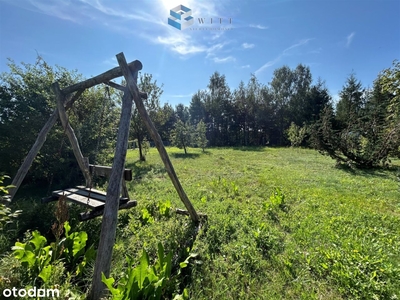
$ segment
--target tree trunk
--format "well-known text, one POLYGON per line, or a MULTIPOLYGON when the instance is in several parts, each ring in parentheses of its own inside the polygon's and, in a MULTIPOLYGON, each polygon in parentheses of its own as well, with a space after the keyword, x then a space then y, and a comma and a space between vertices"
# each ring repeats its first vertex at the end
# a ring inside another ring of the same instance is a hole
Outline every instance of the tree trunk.
POLYGON ((144 155, 143 154, 142 145, 142 141, 140 133, 138 133, 137 136, 139 151, 139 157, 140 161, 145 161, 146 159, 144 155))

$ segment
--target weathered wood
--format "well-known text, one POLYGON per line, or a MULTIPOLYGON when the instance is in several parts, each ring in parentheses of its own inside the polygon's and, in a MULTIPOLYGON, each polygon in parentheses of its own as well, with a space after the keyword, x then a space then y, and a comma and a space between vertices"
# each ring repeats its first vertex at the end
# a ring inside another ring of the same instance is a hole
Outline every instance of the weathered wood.
POLYGON ((79 194, 79 189, 74 188, 70 188, 70 189, 63 190, 53 191, 52 195, 56 197, 59 196, 57 197, 65 196, 68 200, 77 204, 89 207, 93 209, 99 208, 100 207, 104 207, 105 203, 105 201, 103 201, 92 198, 93 195, 83 195, 79 194))
MULTIPOLYGON (((25 159, 14 177, 12 182, 13 188, 9 190, 12 201, 17 192, 31 165, 32 165, 34 159, 46 140, 47 134, 55 124, 59 116, 58 107, 57 107, 52 114, 39 133, 34 144, 28 153, 25 159)), ((83 90, 79 90, 68 100, 65 108, 66 110, 70 108, 73 102, 77 100, 83 92, 83 90)))
MULTIPOLYGON (((94 211, 80 213, 79 218, 80 221, 84 221, 89 220, 102 215, 103 214, 103 210, 92 210, 94 211)), ((119 205, 119 210, 132 208, 133 207, 137 206, 137 201, 135 200, 131 200, 123 204, 119 205)))
MULTIPOLYGON (((90 164, 89 167, 90 173, 95 176, 104 176, 109 178, 111 176, 112 168, 113 167, 107 166, 96 165, 90 164)), ((132 181, 133 176, 132 174, 132 170, 130 169, 124 169, 123 175, 123 179, 127 181, 132 181)))
MULTIPOLYGON (((61 196, 65 196, 69 200, 77 204, 81 204, 82 205, 87 206, 93 209, 97 209, 104 206, 106 201, 106 192, 101 191, 94 189, 86 188, 83 186, 77 186, 79 187, 62 190, 53 191, 51 196, 59 198, 61 196)), ((129 199, 125 197, 119 198, 119 203, 126 203, 129 199)))
POLYGON ((52 86, 53 91, 56 97, 58 110, 61 122, 64 129, 71 144, 73 152, 80 168, 84 176, 86 182, 86 186, 89 187, 91 186, 91 177, 89 172, 88 167, 83 156, 76 136, 71 126, 70 126, 64 105, 63 106, 65 96, 61 92, 58 82, 54 82, 52 86))
MULTIPOLYGON (((189 216, 190 216, 190 213, 186 210, 180 209, 176 208, 178 209, 175 209, 176 214, 184 215, 189 216)), ((207 215, 206 214, 198 213, 198 214, 200 218, 204 218, 207 219, 207 215)))
POLYGON ((121 192, 122 196, 127 198, 127 199, 131 198, 129 196, 129 193, 126 185, 126 181, 124 180, 122 180, 121 187, 121 192))
MULTIPOLYGON (((107 278, 110 273, 111 261, 113 246, 115 242, 118 212, 118 201, 123 171, 126 157, 128 142, 129 131, 132 108, 132 97, 129 92, 125 92, 122 101, 121 116, 114 159, 109 184, 107 190, 107 194, 101 229, 100 238, 98 247, 91 288, 88 297, 91 300, 96 300, 100 299, 104 292, 105 286, 101 279, 103 272, 107 278)), ((126 67, 131 75, 130 80, 133 80, 132 84, 136 86, 138 73, 142 66, 140 61, 137 68, 133 70, 128 68, 125 61, 121 63, 121 54, 117 54, 117 59, 120 67, 126 67)), ((139 93, 134 96, 139 98, 139 93)))
POLYGON ((199 217, 197 213, 191 203, 182 187, 167 153, 163 144, 160 136, 157 131, 146 110, 142 101, 139 96, 139 92, 134 79, 130 72, 130 71, 126 64, 125 59, 121 52, 121 61, 120 66, 127 83, 127 86, 132 94, 137 108, 143 121, 145 124, 158 150, 167 172, 171 180, 181 199, 189 213, 192 220, 197 223, 199 222, 199 217))
MULTIPOLYGON (((120 68, 121 67, 116 67, 114 68, 94 77, 78 83, 67 87, 62 90, 62 94, 67 95, 77 90, 90 88, 98 84, 107 82, 115 78, 122 76, 122 72, 120 68)), ((142 69, 142 64, 139 60, 135 60, 128 65, 132 72, 138 71, 142 69)))
MULTIPOLYGON (((103 83, 109 86, 124 92, 126 91, 126 87, 118 84, 111 81, 107 82, 105 82, 103 83)), ((143 99, 147 99, 148 96, 147 93, 139 91, 140 97, 143 99)))

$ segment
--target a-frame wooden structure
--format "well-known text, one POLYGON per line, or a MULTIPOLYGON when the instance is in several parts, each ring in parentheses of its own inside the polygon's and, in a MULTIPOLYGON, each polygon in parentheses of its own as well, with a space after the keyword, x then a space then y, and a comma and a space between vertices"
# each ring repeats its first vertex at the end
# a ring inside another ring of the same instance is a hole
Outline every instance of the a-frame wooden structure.
POLYGON ((42 146, 48 133, 59 117, 71 144, 76 158, 84 176, 87 188, 91 186, 91 177, 88 163, 82 155, 78 142, 73 130, 68 121, 66 112, 85 90, 98 84, 104 83, 120 89, 124 92, 122 103, 121 115, 116 147, 109 183, 107 190, 100 237, 91 290, 88 299, 100 299, 105 287, 101 280, 101 274, 109 275, 111 263, 111 256, 115 238, 120 197, 120 189, 123 176, 128 143, 128 139, 132 108, 134 102, 158 150, 168 174, 182 201, 187 209, 187 213, 196 224, 200 222, 199 216, 192 205, 182 187, 160 137, 143 104, 142 97, 148 96, 138 91, 137 85, 138 71, 142 69, 142 63, 137 60, 127 64, 123 52, 116 55, 119 66, 95 77, 67 87, 61 90, 57 81, 52 86, 57 102, 57 107, 40 132, 34 144, 14 178, 12 184, 16 187, 11 190, 11 197, 14 197, 34 159, 42 146), (110 82, 113 78, 125 76, 126 87, 110 82))

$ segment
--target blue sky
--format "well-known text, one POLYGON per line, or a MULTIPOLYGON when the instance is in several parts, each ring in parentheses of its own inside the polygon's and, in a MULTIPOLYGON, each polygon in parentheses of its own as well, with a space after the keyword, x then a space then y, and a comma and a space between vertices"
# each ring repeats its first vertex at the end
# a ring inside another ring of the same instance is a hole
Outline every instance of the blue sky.
POLYGON ((270 83, 274 70, 284 65, 294 68, 300 63, 310 66, 314 81, 320 76, 325 82, 332 96, 336 97, 352 70, 365 87, 372 86, 373 81, 381 70, 390 67, 394 59, 400 59, 400 0, 296 0, 196 0, 123 0, 0 0, 0 72, 8 71, 7 58, 11 58, 17 62, 33 63, 38 53, 50 64, 77 70, 86 77, 95 76, 117 65, 115 55, 123 51, 127 61, 140 60, 143 64, 142 72, 151 73, 159 84, 163 83, 164 92, 161 101, 175 105, 179 103, 189 104, 192 94, 198 90, 206 88, 210 77, 215 70, 224 74, 231 89, 236 88, 241 80, 246 83, 253 72, 262 83, 270 83), (195 24, 181 31, 168 24, 169 10, 181 4, 191 9, 195 24), (206 24, 199 24, 198 18, 203 18, 206 24))

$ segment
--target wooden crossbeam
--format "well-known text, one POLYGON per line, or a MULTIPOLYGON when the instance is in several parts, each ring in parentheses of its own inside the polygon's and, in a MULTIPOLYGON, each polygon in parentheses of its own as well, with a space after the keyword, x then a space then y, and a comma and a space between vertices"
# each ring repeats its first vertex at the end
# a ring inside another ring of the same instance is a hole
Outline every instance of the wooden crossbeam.
MULTIPOLYGON (((116 67, 114 68, 94 77, 78 83, 67 87, 62 90, 63 95, 67 95, 75 91, 82 89, 86 89, 94 86, 99 84, 107 82, 115 78, 119 77, 123 75, 122 71, 120 67, 116 67)), ((131 72, 136 72, 142 69, 142 64, 140 61, 136 60, 128 64, 128 66, 131 72)))
MULTIPOLYGON (((95 176, 97 176, 110 177, 111 175, 112 167, 108 166, 94 165, 90 164, 89 167, 90 173, 95 176)), ((131 169, 124 169, 123 176, 124 180, 127 181, 132 181, 133 178, 132 171, 131 169)))
MULTIPOLYGON (((80 221, 84 221, 89 220, 102 215, 104 210, 105 209, 100 209, 98 210, 94 210, 87 212, 80 213, 79 218, 80 221)), ((119 210, 132 208, 137 206, 137 201, 135 200, 130 200, 130 201, 120 204, 118 208, 119 210)))

